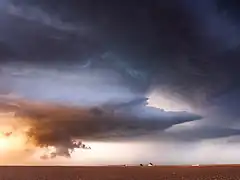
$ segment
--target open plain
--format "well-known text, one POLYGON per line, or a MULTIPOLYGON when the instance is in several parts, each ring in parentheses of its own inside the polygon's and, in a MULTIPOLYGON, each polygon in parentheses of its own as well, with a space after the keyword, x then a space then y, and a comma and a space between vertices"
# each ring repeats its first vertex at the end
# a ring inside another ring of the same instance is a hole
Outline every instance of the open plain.
POLYGON ((143 167, 120 167, 116 166, 102 167, 31 167, 23 166, 19 167, 7 166, 9 167, 3 166, 0 169, 0 180, 240 180, 240 166, 203 166, 199 167, 181 166, 165 166, 143 167))

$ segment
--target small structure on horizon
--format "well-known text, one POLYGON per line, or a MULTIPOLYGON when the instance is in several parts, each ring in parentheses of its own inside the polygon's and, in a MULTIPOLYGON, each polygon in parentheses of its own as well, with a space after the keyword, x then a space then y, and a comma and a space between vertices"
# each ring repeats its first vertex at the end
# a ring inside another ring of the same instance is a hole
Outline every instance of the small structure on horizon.
POLYGON ((192 167, 199 167, 201 165, 197 164, 193 164, 192 167))
POLYGON ((153 164, 151 163, 149 163, 148 166, 153 166, 153 164))

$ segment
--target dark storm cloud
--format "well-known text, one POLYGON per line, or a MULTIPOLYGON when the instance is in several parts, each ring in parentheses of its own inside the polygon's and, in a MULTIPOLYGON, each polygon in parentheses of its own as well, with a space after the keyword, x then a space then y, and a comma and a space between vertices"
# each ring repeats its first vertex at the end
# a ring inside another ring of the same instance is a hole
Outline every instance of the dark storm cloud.
MULTIPOLYGON (((177 125, 186 122, 197 120, 202 117, 192 114, 177 113, 177 115, 173 112, 168 112, 167 115, 163 113, 158 109, 154 109, 160 114, 158 116, 154 116, 150 113, 143 117, 139 111, 140 116, 135 115, 128 112, 129 115, 110 112, 106 109, 98 109, 91 108, 71 107, 47 104, 42 104, 25 101, 15 101, 15 105, 12 101, 8 106, 12 108, 10 111, 15 111, 16 118, 21 118, 19 121, 26 123, 32 127, 26 132, 31 142, 35 143, 36 146, 41 147, 49 147, 54 146, 57 150, 53 156, 63 156, 70 157, 72 151, 76 148, 86 148, 88 147, 81 142, 88 141, 119 141, 143 138, 144 141, 146 135, 150 137, 149 141, 158 140, 168 140, 179 142, 195 142, 206 139, 215 139, 233 136, 240 135, 240 130, 234 129, 217 127, 211 126, 195 127, 188 129, 178 130, 177 125), (176 129, 176 132, 171 128, 176 129)), ((4 103, 0 105, 2 108, 6 106, 4 103)), ((114 104, 112 108, 116 108, 114 104)), ((129 107, 126 108, 130 111, 129 107)))
MULTIPOLYGON (((141 108, 136 107, 135 111, 131 110, 131 106, 136 106, 136 103, 123 103, 118 105, 109 103, 108 108, 104 104, 103 108, 90 108, 75 106, 67 106, 33 102, 21 99, 12 98, 12 99, 2 97, 0 107, 2 111, 9 112, 15 112, 16 118, 20 118, 19 122, 25 123, 31 128, 26 132, 30 141, 34 143, 37 147, 49 147, 54 146, 57 150, 51 157, 62 156, 70 157, 72 151, 76 148, 88 148, 81 141, 115 141, 130 140, 136 138, 138 139, 142 137, 144 141, 146 135, 150 136, 149 140, 166 140, 168 139, 180 142, 188 141, 189 142, 197 141, 205 139, 213 139, 232 136, 240 134, 240 130, 230 129, 231 128, 210 127, 206 126, 202 127, 193 127, 193 129, 186 129, 179 131, 170 130, 176 125, 184 123, 201 119, 200 116, 183 112, 163 112, 159 109, 145 106, 141 108), (122 108, 126 108, 128 112, 124 112, 122 108), (112 108, 117 110, 116 111, 108 110, 112 108), (143 110, 146 112, 142 114, 143 110)), ((139 101, 132 101, 137 103, 139 101)))
POLYGON ((30 21, 40 23, 47 26, 51 26, 54 28, 62 30, 77 30, 69 24, 63 22, 58 18, 50 15, 44 11, 40 8, 33 7, 29 6, 20 6, 16 5, 10 1, 8 2, 6 1, 3 6, 2 9, 6 14, 30 21))
MULTIPOLYGON (((239 29, 235 23, 231 21, 231 16, 225 16, 219 5, 219 1, 198 1, 194 3, 188 0, 180 1, 173 0, 167 1, 157 1, 155 0, 138 2, 133 0, 127 2, 119 1, 115 2, 111 1, 53 1, 36 1, 24 1, 20 2, 14 1, 15 15, 23 17, 27 20, 32 19, 35 23, 45 25, 35 30, 40 37, 33 43, 20 43, 24 49, 19 50, 20 46, 16 47, 25 58, 38 61, 43 64, 46 59, 72 63, 73 64, 85 62, 89 59, 94 62, 89 66, 109 68, 109 63, 114 65, 114 69, 119 70, 117 67, 120 62, 127 65, 121 67, 121 74, 125 75, 127 86, 131 87, 136 91, 146 92, 157 87, 162 86, 167 87, 168 91, 175 93, 186 101, 194 105, 209 100, 238 86, 237 61, 239 54, 237 48, 239 44, 239 29), (63 31, 58 36, 59 26, 54 22, 52 14, 56 16, 60 25, 69 24, 76 26, 83 24, 91 29, 88 33, 81 36, 76 36, 76 30, 67 35, 68 28, 59 28, 63 31), (131 75, 145 73, 144 79, 141 75, 135 78, 131 75), (28 11, 18 10, 23 8, 32 9, 28 11), (49 29, 50 27, 55 29, 51 34, 49 29), (111 56, 105 56, 106 52, 110 52, 111 56), (228 58, 228 66, 224 65, 228 58), (31 15, 24 15, 29 11, 31 15)), ((31 28, 28 27, 28 33, 17 35, 32 42, 33 37, 31 32, 31 28)), ((36 24, 30 24, 22 21, 21 26, 28 26, 36 28, 36 24)))
POLYGON ((29 63, 48 64, 59 62, 60 63, 67 60, 70 62, 74 61, 81 62, 81 58, 85 58, 92 54, 96 53, 98 50, 96 44, 88 36, 88 26, 73 24, 66 22, 66 23, 59 19, 58 15, 50 14, 40 8, 35 6, 14 4, 10 1, 4 1, 0 4, 1 14, 0 22, 2 25, 0 29, 0 41, 2 45, 1 48, 5 53, 5 57, 1 58, 1 62, 8 61, 24 61, 29 63))
MULTIPOLYGON (((101 140, 127 139, 141 136, 164 130, 173 126, 174 125, 197 120, 202 118, 197 115, 185 113, 163 112, 155 108, 155 113, 158 112, 158 115, 152 116, 152 111, 144 116, 138 116, 129 112, 129 106, 128 108, 127 114, 121 113, 117 113, 103 109, 86 108, 76 107, 72 107, 56 105, 36 103, 20 100, 11 100, 2 99, 1 106, 1 110, 8 112, 15 112, 16 118, 20 118, 18 122, 26 123, 30 128, 27 132, 30 141, 39 147, 46 147, 53 146, 57 148, 56 156, 70 156, 70 151, 76 148, 82 148, 82 143, 78 144, 74 140, 80 140, 80 142, 86 140, 100 141, 101 140)), ((117 106, 112 106, 114 110, 117 106)), ((123 106, 127 106, 124 103, 123 106)), ((116 108, 122 108, 121 106, 116 108)))

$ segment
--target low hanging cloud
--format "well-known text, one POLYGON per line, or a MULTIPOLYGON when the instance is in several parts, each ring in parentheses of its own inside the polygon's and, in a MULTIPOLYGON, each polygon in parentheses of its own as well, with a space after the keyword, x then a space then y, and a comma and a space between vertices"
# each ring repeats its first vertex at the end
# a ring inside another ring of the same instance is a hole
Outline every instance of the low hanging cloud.
MULTIPOLYGON (((129 114, 117 112, 119 109, 115 112, 109 111, 100 108, 90 108, 72 107, 56 105, 36 103, 17 100, 18 101, 4 104, 2 101, 1 108, 3 109, 7 106, 12 107, 7 110, 10 111, 14 111, 19 124, 24 124, 28 126, 28 130, 25 132, 31 143, 38 147, 52 147, 56 148, 53 154, 53 157, 60 156, 64 156, 69 157, 71 152, 76 148, 86 148, 88 147, 81 142, 85 140, 98 141, 120 139, 127 139, 134 137, 140 137, 147 134, 151 134, 160 131, 162 131, 174 125, 196 120, 201 119, 201 116, 184 112, 180 113, 168 112, 164 112, 159 109, 155 109, 154 114, 151 107, 148 113, 144 116, 137 116, 135 113, 129 114)), ((141 111, 141 107, 140 109, 137 111, 141 111)))
POLYGON ((114 105, 111 111, 107 111, 110 109, 102 109, 101 107, 91 108, 76 106, 70 106, 46 103, 42 103, 17 99, 19 100, 14 100, 10 103, 3 101, 0 108, 9 107, 9 109, 5 108, 6 111, 15 112, 15 117, 20 125, 27 125, 27 129, 24 134, 28 137, 29 142, 40 148, 46 148, 46 155, 42 156, 43 159, 49 158, 54 158, 59 156, 70 157, 72 152, 76 149, 80 148, 87 149, 92 148, 82 143, 85 141, 128 141, 135 138, 144 140, 148 136, 152 136, 151 140, 173 140, 177 142, 186 141, 191 142, 206 139, 212 139, 237 135, 240 135, 240 130, 214 127, 192 127, 192 130, 187 129, 180 131, 171 131, 172 128, 181 124, 198 120, 201 120, 202 117, 197 115, 184 112, 165 112, 160 109, 146 106, 137 104, 125 103, 119 106, 114 105))

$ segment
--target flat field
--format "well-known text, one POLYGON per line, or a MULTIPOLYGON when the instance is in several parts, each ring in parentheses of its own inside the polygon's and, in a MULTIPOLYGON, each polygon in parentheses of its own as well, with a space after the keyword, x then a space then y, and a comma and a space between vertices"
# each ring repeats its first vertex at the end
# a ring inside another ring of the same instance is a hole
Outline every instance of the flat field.
POLYGON ((11 166, 0 166, 0 180, 240 180, 240 166, 234 165, 232 166, 203 166, 199 167, 181 166, 165 166, 143 167, 122 167, 118 166, 100 167, 35 167, 17 166, 19 167, 11 166))

